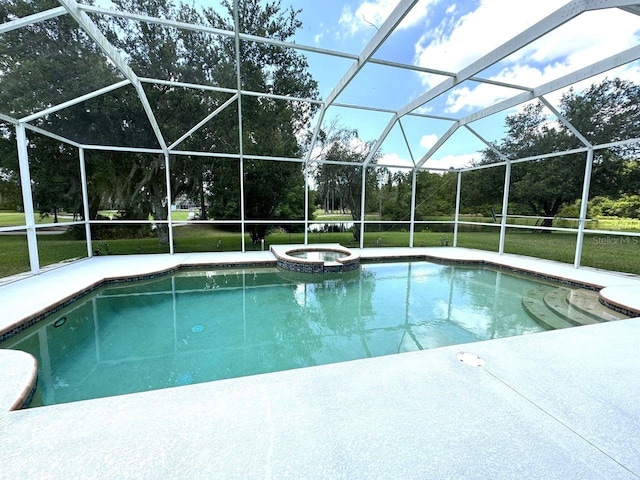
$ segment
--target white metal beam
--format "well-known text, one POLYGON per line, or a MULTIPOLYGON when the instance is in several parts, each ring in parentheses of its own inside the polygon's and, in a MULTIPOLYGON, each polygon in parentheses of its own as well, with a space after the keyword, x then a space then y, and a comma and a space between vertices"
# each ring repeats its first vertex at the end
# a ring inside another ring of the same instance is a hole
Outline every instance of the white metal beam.
POLYGON ((460 120, 460 124, 467 124, 487 117, 499 112, 516 106, 520 104, 563 88, 639 59, 640 57, 640 45, 639 45, 592 64, 537 87, 530 93, 523 93, 497 103, 491 106, 469 115, 460 120))
POLYGON ((510 159, 495 147, 492 143, 488 141, 475 130, 468 125, 463 126, 475 136, 504 161, 508 161, 510 159))
POLYGON ((6 33, 14 30, 28 26, 32 24, 51 19, 66 14, 66 9, 63 7, 57 7, 52 9, 44 11, 4 23, 0 25, 0 34, 6 33))
POLYGON ((323 105, 320 110, 318 114, 318 119, 313 131, 311 142, 305 156, 305 162, 308 166, 311 160, 311 156, 315 147, 324 118, 326 110, 323 105))
POLYGON ((20 119, 21 122, 29 122, 55 112, 82 102, 99 96, 122 87, 131 83, 128 79, 94 91, 54 106, 48 108, 20 119))
MULTIPOLYGON (((197 25, 155 17, 88 5, 80 5, 81 10, 98 14, 165 26, 185 30, 229 37, 233 37, 235 32, 202 25, 197 25)), ((267 44, 287 48, 292 48, 298 50, 352 60, 359 61, 359 55, 350 53, 322 48, 315 46, 290 42, 253 35, 240 32, 238 36, 241 40, 267 44)), ((450 77, 455 77, 456 73, 381 59, 369 58, 369 63, 414 71, 424 73, 428 73, 450 77)), ((527 90, 528 87, 476 77, 470 78, 477 82, 493 84, 510 88, 527 90)))
POLYGON ((325 101, 325 108, 331 105, 340 94, 344 90, 357 74, 371 58, 389 36, 411 10, 418 0, 401 0, 374 36, 364 48, 358 59, 338 82, 325 101))
POLYGON ((27 237, 27 241, 31 274, 38 274, 40 271, 39 259, 36 230, 34 206, 32 194, 30 171, 28 156, 27 143, 28 143, 24 124, 18 124, 16 127, 16 139, 19 165, 19 169, 24 212, 27 237))
MULTIPOLYGON (((559 152, 554 152, 521 158, 507 160, 512 164, 522 163, 530 161, 539 160, 556 157, 574 154, 587 152, 589 148, 587 147, 580 147, 559 152)), ((468 171, 479 170, 496 166, 506 165, 506 161, 501 162, 497 162, 489 164, 485 164, 469 167, 461 168, 460 171, 468 171)), ((598 147, 592 147, 595 149, 598 147)))
POLYGON ((80 4, 79 9, 83 11, 101 15, 147 23, 182 29, 183 30, 199 32, 225 36, 230 37, 234 37, 234 32, 222 29, 201 25, 197 25, 168 19, 133 13, 115 9, 99 7, 90 5, 80 4))
MULTIPOLYGON (((125 147, 113 145, 104 145, 84 144, 82 145, 78 144, 77 146, 86 149, 84 150, 97 151, 122 152, 134 153, 157 154, 162 154, 165 152, 161 149, 157 148, 147 148, 129 147, 125 147)), ((177 154, 179 152, 172 152, 173 154, 177 154)))
POLYGON ((245 222, 246 218, 245 203, 244 180, 244 159, 243 136, 242 98, 241 60, 240 55, 240 38, 239 36, 240 28, 238 6, 238 0, 233 0, 233 14, 235 34, 234 32, 236 71, 236 85, 238 97, 237 100, 239 147, 239 160, 240 200, 241 234, 241 251, 245 252, 246 248, 245 243, 245 222))
POLYGON ((454 225, 453 246, 457 248, 458 232, 459 222, 461 199, 461 186, 462 172, 458 170, 457 174, 456 193, 455 208, 454 221, 454 225))
POLYGON ((392 129, 396 122, 399 118, 396 112, 389 121, 385 127, 383 131, 374 144, 364 161, 364 165, 368 165, 371 161, 392 129))
POLYGON ((624 9, 626 7, 638 7, 638 0, 584 0, 587 6, 586 10, 597 10, 611 8, 620 8, 624 9))
MULTIPOLYGON (((534 25, 461 70, 455 77, 449 78, 429 90, 404 106, 397 111, 397 119, 401 117, 448 91, 499 61, 567 22, 589 8, 585 3, 585 0, 574 0, 556 11, 534 25)), ((383 133, 376 143, 371 155, 375 153, 391 129, 386 127, 383 133)), ((522 95, 531 95, 526 93, 522 95)), ((419 165, 425 162, 421 161, 419 165)))
POLYGON ((640 3, 639 5, 635 5, 623 7, 618 7, 621 9, 630 13, 640 16, 640 3))
POLYGON ((231 104, 239 97, 237 93, 234 95, 208 115, 202 120, 188 131, 184 135, 179 138, 172 144, 167 149, 172 150, 183 141, 221 112, 231 104))
POLYGON ((171 179, 170 156, 168 152, 164 152, 165 168, 166 195, 167 203, 166 201, 167 215, 168 240, 169 244, 169 252, 172 256, 174 253, 173 229, 172 218, 172 202, 171 183, 171 179))
POLYGON ((13 125, 18 125, 20 122, 16 119, 10 116, 0 113, 0 121, 3 121, 9 123, 13 125))
MULTIPOLYGON (((210 91, 233 94, 238 93, 237 88, 218 87, 210 85, 196 84, 177 81, 173 81, 158 79, 144 77, 140 77, 139 80, 143 83, 172 86, 176 87, 194 89, 204 91, 210 91)), ((241 89, 240 93, 245 96, 249 96, 269 98, 278 100, 304 102, 316 104, 322 104, 324 101, 313 98, 299 97, 267 93, 241 89)))
POLYGON ((557 10, 548 16, 464 68, 453 78, 447 79, 407 104, 398 111, 399 117, 421 106, 453 88, 473 76, 522 48, 579 15, 586 9, 585 0, 575 0, 557 10))
POLYGON ((159 144, 165 153, 167 150, 167 146, 143 88, 137 76, 129 66, 124 59, 111 43, 107 39, 90 17, 83 11, 75 0, 58 0, 79 25, 132 84, 135 88, 139 98, 154 132, 159 144))
POLYGON ((418 162, 416 165, 417 169, 421 168, 426 161, 454 134, 460 126, 460 122, 456 122, 443 134, 429 150, 418 162))
POLYGON ((587 210, 592 173, 594 154, 593 148, 590 148, 587 153, 581 200, 576 248, 574 254, 574 267, 579 268, 581 260, 584 238, 585 223, 587 216, 587 210))
POLYGON ((364 248, 365 226, 365 221, 366 217, 365 213, 366 197, 366 176, 367 166, 363 164, 362 168, 361 191, 361 202, 359 215, 360 219, 360 238, 359 245, 361 249, 364 248))
MULTIPOLYGON (((419 0, 401 0, 374 36, 365 47, 357 60, 342 77, 326 98, 321 110, 318 125, 317 123, 309 150, 311 152, 315 147, 316 140, 324 118, 326 111, 366 64, 419 0)), ((367 165, 375 153, 373 150, 363 164, 367 165)), ((388 126, 389 131, 393 125, 388 126)))
POLYGON ((83 148, 79 148, 79 160, 81 180, 83 211, 85 231, 87 251, 88 257, 92 257, 93 253, 90 223, 90 212, 88 190, 88 184, 86 170, 85 152, 83 148))
MULTIPOLYGON (((161 25, 185 30, 211 34, 234 38, 237 32, 208 26, 193 24, 138 14, 134 14, 122 11, 86 5, 80 5, 81 9, 88 12, 127 19, 142 22, 161 25)), ((238 32, 238 39, 245 41, 250 41, 287 48, 293 48, 299 50, 329 55, 354 60, 359 59, 356 54, 326 49, 314 46, 295 43, 238 32)))
POLYGON ((153 78, 143 77, 139 77, 140 82, 145 83, 178 87, 185 88, 195 89, 205 91, 211 91, 223 93, 237 93, 237 88, 232 88, 220 87, 208 85, 198 84, 183 82, 159 79, 153 78))
POLYGON ((415 225, 415 217, 417 189, 417 170, 413 168, 412 175, 412 192, 410 210, 410 235, 409 246, 411 249, 414 245, 415 225))
MULTIPOLYGON (((532 93, 526 92, 497 103, 491 106, 460 119, 453 127, 466 125, 473 122, 534 99, 557 90, 571 85, 575 83, 636 60, 640 57, 640 46, 636 46, 625 51, 602 60, 535 88, 532 93)), ((424 163, 431 157, 454 132, 450 129, 422 158, 417 164, 417 168, 421 168, 424 163)), ((583 142, 588 142, 584 145, 590 146, 589 142, 578 132, 583 142)))
POLYGON ((541 96, 537 98, 554 114, 559 121, 563 124, 578 138, 581 143, 587 147, 592 147, 592 144, 563 116, 561 112, 548 102, 544 96, 541 96))
POLYGON ((501 256, 504 252, 504 247, 506 236, 506 230, 508 210, 509 192, 510 187, 511 169, 511 162, 506 161, 505 174, 504 178, 503 193, 503 197, 501 215, 500 235, 499 240, 499 248, 498 252, 501 256))
POLYGON ((78 148, 82 146, 77 142, 73 141, 65 137, 55 134, 43 129, 33 125, 26 123, 23 124, 26 129, 61 142, 78 148))
POLYGON ((410 145, 404 128, 402 124, 401 120, 399 120, 398 123, 406 146, 410 156, 412 162, 415 168, 415 166, 416 162, 410 145))

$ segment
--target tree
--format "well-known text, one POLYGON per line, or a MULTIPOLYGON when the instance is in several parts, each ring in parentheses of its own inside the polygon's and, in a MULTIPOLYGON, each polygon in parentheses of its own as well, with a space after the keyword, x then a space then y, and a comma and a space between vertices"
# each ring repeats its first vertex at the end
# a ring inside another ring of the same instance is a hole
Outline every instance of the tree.
MULTIPOLYGON (((583 93, 578 95, 573 89, 563 96, 562 103, 563 111, 572 124, 593 144, 601 144, 636 138, 640 137, 640 85, 618 78, 605 80, 598 84, 594 84, 583 93)), ((605 149, 599 149, 594 152, 594 172, 591 183, 591 194, 616 197, 625 193, 634 194, 638 192, 638 158, 640 146, 637 142, 605 149)), ((573 141, 570 147, 576 147, 580 145, 575 137, 571 137, 573 141)), ((565 134, 569 135, 567 128, 563 127, 565 134)))
POLYGON ((425 220, 429 217, 437 216, 452 215, 455 211, 456 190, 457 182, 457 173, 453 172, 439 173, 433 173, 425 171, 421 171, 417 173, 416 186, 416 220, 425 220))
POLYGON ((408 172, 397 172, 393 173, 389 172, 388 173, 385 185, 381 187, 380 191, 385 200, 382 206, 382 219, 387 220, 409 220, 411 207, 412 181, 412 175, 408 172))
MULTIPOLYGON (((640 86, 615 78, 595 85, 579 94, 571 90, 563 96, 560 102, 560 112, 589 142, 596 145, 640 136, 640 110, 637 105, 640 98, 640 86)), ((513 212, 544 216, 543 226, 551 226, 553 218, 563 205, 574 202, 581 197, 585 163, 585 154, 581 153, 519 163, 512 168, 510 190, 510 205, 523 210, 513 212)), ((507 136, 497 144, 496 148, 512 160, 555 152, 561 152, 584 146, 564 123, 549 123, 543 112, 543 106, 540 102, 527 105, 521 112, 508 116, 506 122, 507 136)), ((595 195, 621 195, 630 160, 637 155, 638 145, 595 150, 591 193, 595 195)), ((468 173, 463 179, 463 198, 501 203, 501 175, 494 169, 468 173)), ((480 164, 494 163, 502 160, 492 149, 486 149, 480 164)))
POLYGON ((9 125, 0 122, 0 209, 17 210, 21 208, 22 204, 21 188, 16 143, 11 138, 9 125))
MULTIPOLYGON (((1 111, 20 117, 120 80, 121 75, 69 16, 63 16, 5 34, 0 49, 1 111)), ((122 154, 101 153, 90 157, 100 159, 100 164, 89 162, 90 212, 98 212, 98 202, 116 203, 144 218, 151 213, 156 220, 166 220, 168 214, 167 193, 174 198, 183 194, 198 199, 205 215, 205 198, 209 199, 212 214, 220 218, 239 218, 239 212, 228 205, 239 204, 239 179, 227 160, 214 160, 177 155, 171 157, 170 192, 167 192, 164 155, 150 156, 131 154, 122 162, 122 154), (233 202, 218 201, 232 190, 236 195, 233 202)), ((96 20, 111 43, 123 53, 134 72, 143 77, 234 88, 236 84, 235 41, 233 37, 190 31, 114 17, 96 20)), ((158 141, 134 87, 125 87, 36 120, 39 126, 82 143, 150 147, 158 147, 158 141)), ((243 101, 243 147, 246 154, 300 157, 304 146, 298 141, 299 132, 308 126, 316 107, 306 103, 244 96, 243 101)), ((242 88, 266 93, 317 98, 317 85, 308 72, 305 57, 291 49, 243 41, 240 46, 242 88)), ((304 196, 302 163, 248 161, 245 166, 245 218, 293 218, 303 216, 304 196)), ((156 84, 150 86, 145 83, 143 89, 166 142, 170 144, 230 98, 232 94, 156 84)), ((294 9, 282 9, 278 1, 263 4, 256 0, 237 1, 240 14, 240 31, 283 40, 290 39, 301 24, 294 9)), ((235 31, 233 22, 212 9, 199 10, 184 4, 177 6, 170 0, 113 0, 116 6, 126 11, 235 31)), ((184 149, 229 153, 239 152, 238 106, 232 104, 182 142, 184 149)), ((0 16, 5 22, 58 5, 49 0, 9 1, 0 6, 0 16)), ((32 174, 35 183, 51 189, 43 198, 59 198, 61 190, 70 190, 77 178, 76 158, 67 175, 61 173, 60 180, 70 180, 66 186, 40 179, 37 167, 32 174)), ((160 243, 168 243, 167 226, 159 223, 157 230, 160 243)), ((264 225, 251 228, 253 241, 264 236, 264 225)), ((233 5, 230 0, 222 3, 232 18, 233 5)), ((33 157, 34 164, 48 159, 33 157)), ((36 156, 45 149, 32 148, 36 156)))
MULTIPOLYGON (((92 42, 68 15, 35 23, 29 26, 3 34, 3 40, 0 45, 0 111, 14 117, 19 118, 74 98, 91 91, 92 86, 101 86, 118 80, 117 75, 92 42)), ((80 210, 80 183, 77 152, 60 143, 42 135, 30 134, 28 146, 34 200, 42 213, 52 212, 56 221, 59 208, 68 208, 75 212, 80 210)), ((69 132, 85 132, 87 124, 69 110, 51 114, 32 121, 36 126, 64 135, 69 132)), ((0 21, 5 22, 58 6, 57 2, 46 0, 9 0, 0 4, 0 21)), ((3 154, 0 158, 0 168, 12 178, 19 179, 16 156, 3 154)), ((15 144, 15 128, 7 127, 2 130, 3 141, 15 144)))
MULTIPOLYGON (((320 138, 324 152, 322 156, 328 161, 345 162, 353 163, 355 165, 320 163, 315 171, 316 181, 323 191, 333 191, 340 200, 342 206, 349 211, 354 222, 353 233, 356 242, 360 239, 360 222, 364 220, 365 210, 362 205, 362 188, 366 189, 365 197, 371 199, 371 195, 377 186, 378 179, 374 168, 366 168, 365 184, 363 188, 363 177, 361 163, 365 161, 371 150, 373 143, 360 140, 356 130, 339 129, 328 136, 323 134, 320 138)), ((378 158, 376 154, 371 162, 375 164, 378 158)))
MULTIPOLYGON (((264 97, 242 96, 242 109, 243 153, 256 155, 298 158, 302 157, 303 147, 299 140, 299 133, 308 127, 317 106, 303 102, 290 102, 264 97)), ((244 162, 245 218, 250 219, 299 219, 304 217, 304 179, 302 163, 261 161, 249 159, 244 162)), ((243 40, 240 46, 241 82, 244 89, 270 94, 285 95, 301 98, 318 98, 317 83, 309 74, 306 58, 292 49, 243 40)), ((283 10, 279 2, 268 2, 263 5, 258 0, 240 0, 238 4, 240 31, 251 34, 284 41, 289 40, 302 25, 297 16, 299 12, 291 8, 283 10)), ((239 164, 227 160, 213 163, 205 178, 211 214, 220 219, 237 219, 239 215, 239 164)), ((220 37, 215 42, 215 65, 212 69, 214 78, 229 82, 231 77, 235 82, 235 39, 220 37)), ((212 26, 233 31, 233 4, 225 0, 221 3, 227 10, 228 18, 211 9, 205 9, 204 15, 212 26)), ((228 118, 228 127, 215 132, 216 144, 233 145, 238 143, 239 132, 237 118, 228 118)), ((254 224, 249 226, 252 241, 257 242, 265 236, 267 225, 254 224)))
MULTIPOLYGON (((102 25, 110 42, 127 54, 129 66, 140 76, 156 79, 167 79, 180 82, 205 84, 212 78, 207 59, 213 55, 212 46, 207 42, 206 35, 198 32, 190 32, 142 22, 133 22, 123 19, 113 19, 102 25)), ((203 163, 181 155, 171 157, 170 192, 167 192, 166 171, 166 160, 163 153, 152 157, 131 154, 126 176, 130 186, 126 200, 146 208, 156 221, 167 221, 170 206, 167 202, 167 193, 173 198, 183 194, 194 196, 203 195, 203 163)), ((217 108, 224 100, 225 95, 207 94, 193 89, 156 84, 144 87, 145 94, 162 133, 164 141, 168 144, 178 139, 198 121, 217 108)), ((120 141, 125 140, 128 145, 158 146, 158 140, 149 122, 146 112, 138 106, 139 99, 124 97, 121 105, 114 106, 108 114, 117 118, 125 118, 127 127, 120 137, 120 141)), ((123 10, 180 21, 186 20, 202 24, 202 18, 194 8, 183 4, 177 7, 169 0, 115 0, 114 4, 123 10)), ((205 138, 209 132, 205 127, 194 133, 189 140, 191 147, 198 150, 206 150, 205 138)), ((169 244, 167 224, 157 223, 158 238, 161 244, 169 244)))

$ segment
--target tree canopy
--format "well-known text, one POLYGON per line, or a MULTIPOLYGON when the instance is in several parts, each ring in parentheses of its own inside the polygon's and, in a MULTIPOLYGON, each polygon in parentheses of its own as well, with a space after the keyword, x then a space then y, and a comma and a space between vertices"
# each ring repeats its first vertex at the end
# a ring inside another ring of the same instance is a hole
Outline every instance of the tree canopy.
MULTIPOLYGON (((219 113, 181 141, 178 147, 188 151, 231 153, 240 152, 240 123, 238 111, 242 107, 242 148, 243 154, 301 158, 304 148, 300 132, 307 128, 316 108, 311 104, 264 97, 243 96, 241 105, 227 92, 143 82, 144 93, 168 145, 177 141, 192 127, 218 109, 219 113)), ((157 221, 168 219, 167 193, 173 198, 184 195, 199 201, 202 217, 240 220, 240 169, 239 160, 172 155, 170 188, 167 192, 164 155, 126 153, 90 152, 87 167, 92 216, 107 203, 142 219, 151 214, 157 221)), ((69 16, 62 16, 7 33, 0 48, 0 71, 11 74, 0 76, 0 103, 5 111, 20 117, 122 80, 122 75, 69 16)), ((139 77, 237 89, 235 38, 115 17, 95 19, 109 41, 119 50, 139 77)), ((126 86, 37 119, 35 123, 80 143, 158 148, 158 139, 133 87, 126 86)), ((245 219, 298 219, 304 216, 304 180, 302 163, 246 160, 243 164, 245 219), (299 185, 293 196, 289 187, 299 185)), ((293 49, 243 40, 240 44, 240 82, 243 89, 268 94, 317 99, 317 83, 309 73, 306 58, 293 49)), ((36 135, 29 136, 34 196, 42 212, 69 205, 53 205, 51 199, 73 196, 74 209, 78 207, 79 161, 67 152, 73 148, 44 149, 52 140, 36 135), (54 167, 57 181, 44 166, 54 167)), ((282 7, 279 1, 238 0, 240 32, 288 41, 301 26, 297 10, 282 7)), ((224 0, 225 16, 217 10, 174 3, 170 0, 113 0, 116 7, 129 12, 235 31, 232 1, 224 0)), ((57 6, 49 0, 7 1, 0 8, 0 20, 8 21, 57 6)), ((0 164, 7 179, 14 171, 15 158, 3 157, 0 164)), ((250 229, 253 241, 264 236, 265 227, 257 224, 250 229)), ((160 243, 168 243, 167 226, 160 223, 157 228, 160 243)))
MULTIPOLYGON (((562 96, 559 110, 561 115, 593 145, 601 144, 640 137, 640 86, 624 80, 612 79, 593 85, 581 93, 571 90, 562 96)), ((535 215, 545 217, 543 226, 550 226, 553 218, 563 206, 581 199, 586 157, 584 152, 523 162, 513 165, 511 173, 509 213, 535 215)), ((485 149, 480 165, 503 161, 505 157, 511 160, 533 157, 553 152, 560 153, 585 146, 566 123, 550 121, 541 102, 526 104, 523 110, 507 117, 506 124, 507 135, 491 149, 485 149)), ((594 161, 590 194, 617 197, 626 193, 636 193, 638 188, 638 144, 628 144, 594 151, 594 161)), ((469 172, 463 178, 463 198, 466 205, 502 204, 504 169, 491 168, 469 172)))
MULTIPOLYGON (((91 219, 103 208, 120 210, 122 218, 158 220, 159 242, 168 243, 169 198, 185 197, 199 204, 202 217, 236 222, 245 217, 254 243, 265 236, 268 226, 251 220, 272 220, 274 225, 304 218, 305 192, 304 162, 288 161, 302 158, 309 147, 307 132, 317 107, 314 103, 279 98, 319 98, 317 84, 309 72, 306 56, 291 48, 215 33, 186 29, 115 16, 91 16, 140 79, 144 96, 160 128, 162 139, 142 105, 135 85, 123 85, 109 92, 33 119, 29 123, 84 144, 155 148, 164 143, 173 146, 167 183, 165 154, 112 152, 88 149, 87 166, 91 219), (188 154, 195 151, 218 154, 216 158, 188 154), (258 94, 235 95, 238 87, 258 94), (261 156, 280 157, 277 161, 264 161, 261 156)), ((19 119, 120 81, 125 77, 68 14, 4 33, 0 51, 0 103, 3 111, 19 119)), ((542 102, 531 103, 506 119, 506 137, 484 152, 480 165, 564 152, 584 146, 573 127, 590 143, 599 144, 640 137, 640 87, 622 79, 609 79, 580 92, 570 90, 560 100, 559 111, 568 123, 552 121, 542 102)), ((321 134, 319 141, 325 159, 336 163, 320 163, 315 173, 319 203, 349 211, 355 223, 363 220, 365 211, 378 211, 381 219, 407 221, 411 213, 411 173, 376 167, 378 153, 363 173, 367 205, 362 205, 363 168, 357 164, 369 156, 371 145, 360 140, 355 129, 321 134)), ((586 155, 582 152, 514 164, 511 179, 509 212, 546 217, 545 226, 564 207, 580 200, 586 155)), ((56 215, 60 209, 82 213, 79 165, 76 148, 29 131, 29 149, 33 196, 41 212, 56 215)), ((618 199, 626 205, 614 205, 598 200, 600 211, 634 211, 639 184, 638 143, 595 150, 591 195, 595 198, 618 199)), ((236 30, 232 0, 221 0, 222 9, 202 8, 169 0, 113 0, 114 6, 130 12, 230 31, 236 30)), ((297 9, 282 7, 280 1, 238 0, 239 32, 289 42, 302 26, 297 9)), ((455 175, 419 172, 417 179, 416 219, 453 213, 455 175)), ((501 204, 504 167, 464 173, 463 207, 469 210, 501 204)), ((14 129, 1 124, 0 199, 4 204, 15 203, 19 193, 14 129)), ((6 22, 57 6, 53 0, 8 0, 0 4, 0 21, 6 22)))
MULTIPOLYGON (((317 166, 315 177, 318 188, 318 196, 323 202, 330 201, 335 205, 336 198, 339 206, 350 214, 354 222, 353 233, 355 239, 360 240, 360 223, 364 218, 365 210, 362 205, 362 188, 365 189, 365 199, 371 202, 371 195, 378 183, 378 178, 374 168, 366 168, 363 187, 363 167, 357 164, 363 162, 368 156, 372 146, 372 142, 365 142, 360 139, 357 131, 341 128, 335 128, 327 132, 323 132, 320 136, 324 159, 340 163, 322 163, 317 166)), ((377 153, 372 160, 374 166, 379 155, 377 153)))
MULTIPOLYGON (((316 107, 307 103, 245 96, 242 100, 242 150, 243 154, 292 158, 301 158, 304 149, 298 133, 308 127, 316 107)), ((305 182, 302 163, 248 159, 243 163, 245 203, 245 219, 283 219, 304 219, 304 194, 305 182)), ((306 58, 292 49, 243 40, 240 45, 240 66, 242 89, 301 98, 318 98, 317 84, 308 71, 306 58)), ((302 25, 297 16, 299 12, 291 8, 283 10, 278 2, 268 2, 263 6, 260 2, 247 0, 239 2, 240 32, 288 41, 302 25)), ((212 162, 205 175, 208 193, 209 213, 217 219, 240 219, 240 198, 239 165, 237 161, 212 162)), ((235 76, 235 46, 232 39, 220 38, 214 46, 217 57, 214 78, 235 76)), ((211 9, 205 9, 205 16, 214 27, 232 30, 232 2, 225 0, 221 3, 226 7, 229 19, 211 9)), ((220 128, 215 133, 220 142, 232 143, 238 140, 237 110, 236 119, 229 119, 228 128, 220 128)), ((252 241, 256 242, 266 234, 267 225, 254 223, 249 228, 252 241)))

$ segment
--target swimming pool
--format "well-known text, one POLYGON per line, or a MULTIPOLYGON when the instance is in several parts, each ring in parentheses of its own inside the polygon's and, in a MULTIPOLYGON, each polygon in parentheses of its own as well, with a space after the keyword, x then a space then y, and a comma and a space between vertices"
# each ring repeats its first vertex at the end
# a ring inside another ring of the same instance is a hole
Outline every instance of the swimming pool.
POLYGON ((146 281, 105 286, 57 313, 46 321, 15 336, 1 347, 25 350, 37 357, 39 368, 38 390, 32 405, 46 405, 289 369, 543 331, 544 327, 534 321, 523 309, 523 295, 541 286, 540 282, 488 268, 449 266, 423 262, 363 265, 362 270, 323 278, 282 276, 277 268, 201 271, 185 271, 146 281))

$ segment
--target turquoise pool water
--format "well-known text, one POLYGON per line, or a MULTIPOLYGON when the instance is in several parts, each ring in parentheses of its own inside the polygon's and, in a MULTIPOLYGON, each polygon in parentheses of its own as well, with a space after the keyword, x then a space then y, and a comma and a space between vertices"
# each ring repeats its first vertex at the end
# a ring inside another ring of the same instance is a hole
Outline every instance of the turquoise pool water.
POLYGON ((522 309, 522 294, 540 283, 492 269, 438 265, 425 262, 362 265, 362 270, 329 278, 284 276, 276 269, 186 271, 153 280, 104 286, 1 346, 28 351, 37 358, 39 367, 38 389, 32 406, 53 404, 343 361, 543 331, 522 309))

